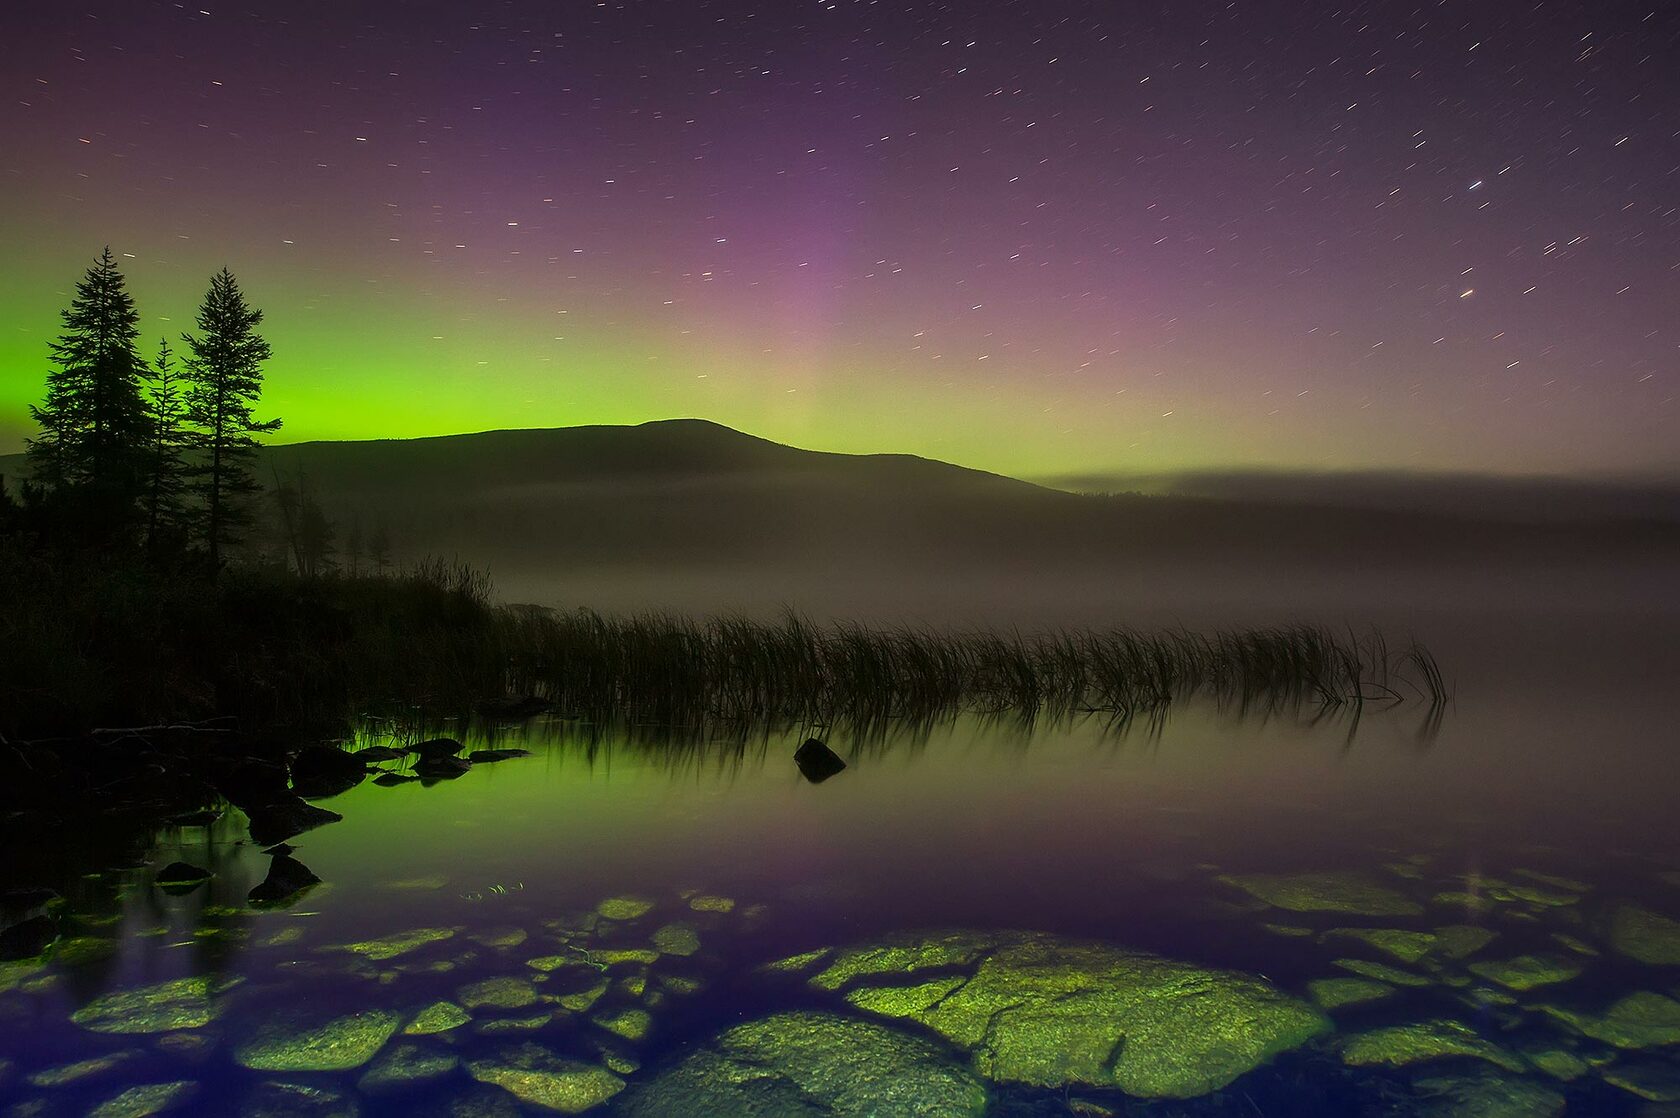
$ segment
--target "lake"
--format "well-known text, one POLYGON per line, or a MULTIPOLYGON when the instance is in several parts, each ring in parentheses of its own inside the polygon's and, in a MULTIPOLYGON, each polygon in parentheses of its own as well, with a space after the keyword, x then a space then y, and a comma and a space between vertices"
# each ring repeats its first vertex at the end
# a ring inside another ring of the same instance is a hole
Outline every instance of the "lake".
POLYGON ((261 911, 245 903, 272 860, 246 836, 240 814, 158 833, 140 867, 64 858, 62 889, 77 932, 53 962, 0 964, 0 1097, 11 1114, 404 1115, 603 1114, 1418 1115, 1659 1114, 1680 1092, 1680 857, 1673 622, 1623 614, 1446 616, 1417 622, 1454 686, 1449 707, 1254 715, 1190 704, 1117 731, 1097 719, 1031 726, 969 715, 927 731, 856 742, 815 729, 848 767, 815 784, 792 761, 810 726, 675 748, 648 734, 543 718, 495 734, 457 726, 466 743, 531 750, 448 781, 361 785, 318 803, 345 818, 289 840, 320 884, 285 906, 261 911), (179 859, 214 871, 209 882, 177 894, 156 887, 154 871, 179 859))

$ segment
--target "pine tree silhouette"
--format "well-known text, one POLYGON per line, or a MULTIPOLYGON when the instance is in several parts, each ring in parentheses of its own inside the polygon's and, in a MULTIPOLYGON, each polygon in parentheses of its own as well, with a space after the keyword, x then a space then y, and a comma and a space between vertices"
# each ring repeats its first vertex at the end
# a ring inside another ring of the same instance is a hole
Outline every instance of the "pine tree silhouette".
POLYGON ((262 388, 262 363, 272 356, 268 342, 255 332, 264 317, 261 311, 248 306, 232 273, 226 267, 214 276, 197 318, 200 334, 182 336, 192 353, 186 363, 188 383, 185 394, 188 419, 198 429, 195 438, 202 461, 194 470, 196 490, 202 500, 203 536, 212 569, 219 568, 224 551, 241 540, 240 532, 250 519, 246 499, 259 488, 249 466, 257 443, 255 435, 279 429, 282 420, 257 421, 252 414, 262 388))
POLYGON ((61 312, 64 330, 49 347, 55 367, 48 375, 44 402, 29 408, 42 433, 26 443, 34 482, 73 511, 82 535, 107 541, 119 540, 132 526, 145 485, 144 454, 149 424, 141 384, 147 372, 136 348, 138 315, 124 279, 108 246, 78 283, 70 307, 61 312))
POLYGON ((168 342, 166 338, 160 340, 159 353, 153 367, 149 395, 150 438, 147 444, 146 543, 148 551, 157 553, 166 540, 178 544, 184 540, 185 513, 183 495, 188 469, 185 454, 191 433, 185 428, 186 408, 182 395, 181 376, 168 342))

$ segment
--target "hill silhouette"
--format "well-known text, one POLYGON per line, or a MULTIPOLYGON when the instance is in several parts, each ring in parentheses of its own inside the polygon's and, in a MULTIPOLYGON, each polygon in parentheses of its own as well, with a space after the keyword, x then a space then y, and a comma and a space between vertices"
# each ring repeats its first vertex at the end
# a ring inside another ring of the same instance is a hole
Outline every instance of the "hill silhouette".
POLYGON ((1441 587, 1419 586, 1417 597, 1442 602, 1522 589, 1546 597, 1603 586, 1605 561, 1634 572, 1670 569, 1680 554, 1680 525, 1650 520, 1524 523, 1406 510, 1202 497, 1080 495, 907 454, 851 455, 800 450, 702 420, 683 419, 635 425, 512 430, 416 439, 301 443, 264 448, 257 476, 304 474, 341 529, 354 518, 388 527, 397 560, 433 555, 487 565, 505 594, 527 600, 700 609, 819 602, 832 590, 855 613, 880 613, 866 587, 883 588, 899 607, 965 587, 968 595, 1032 602, 1060 594, 1068 605, 1107 596, 1165 609, 1175 602, 1270 598, 1347 605, 1393 591, 1400 580, 1441 577, 1441 587))

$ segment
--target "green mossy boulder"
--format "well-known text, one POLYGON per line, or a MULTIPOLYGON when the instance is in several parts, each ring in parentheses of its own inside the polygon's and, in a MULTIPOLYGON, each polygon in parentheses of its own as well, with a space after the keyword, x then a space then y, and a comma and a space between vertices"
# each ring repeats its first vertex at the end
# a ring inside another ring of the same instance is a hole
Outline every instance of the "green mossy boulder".
POLYGON ((797 974, 809 970, 832 955, 833 949, 825 947, 801 953, 768 963, 762 965, 759 970, 769 973, 797 974))
POLYGON ((653 909, 655 902, 651 899, 640 896, 617 896, 601 901, 597 906, 595 911, 601 918, 617 921, 628 921, 637 919, 653 909))
POLYGON ((1617 907, 1611 915, 1609 939, 1615 950, 1626 957, 1651 965, 1680 965, 1680 923, 1636 904, 1624 904, 1617 907))
POLYGON ((1352 872, 1326 872, 1285 875, 1260 874, 1240 875, 1223 875, 1218 879, 1278 908, 1300 912, 1330 912, 1374 916, 1409 916, 1421 914, 1421 906, 1397 891, 1364 874, 1352 872))
POLYGON ((403 1032, 408 1035, 430 1035, 447 1032, 471 1022, 472 1015, 454 1003, 447 1001, 440 1001, 420 1011, 405 1027, 403 1032))
POLYGON ((1395 991, 1394 987, 1384 983, 1362 978, 1347 978, 1338 977, 1309 981, 1308 989, 1313 1001, 1322 1009, 1326 1011, 1377 1001, 1391 996, 1395 991))
POLYGON ((1363 944, 1376 951, 1405 963, 1417 963, 1437 947, 1439 941, 1435 933, 1381 928, 1334 928, 1322 934, 1320 942, 1335 940, 1349 940, 1363 944))
POLYGON ((1399 1067, 1435 1060, 1458 1057, 1480 1059, 1510 1071, 1521 1072, 1526 1067, 1518 1057, 1483 1038, 1472 1029, 1458 1021, 1438 1019, 1429 1021, 1380 1028, 1351 1037, 1342 1046, 1343 1063, 1358 1067, 1378 1066, 1399 1067))
POLYGON ((699 951, 701 945, 698 933, 692 925, 679 922, 666 925, 654 932, 651 938, 652 946, 662 954, 685 957, 693 955, 699 951))
POLYGON ((456 991, 456 1001, 468 1010, 483 1008, 512 1009, 522 1008, 535 1004, 539 997, 534 985, 522 979, 510 977, 498 977, 463 986, 456 991))
POLYGON ((623 1090, 624 1081, 602 1066, 559 1057, 539 1044, 527 1042, 500 1050, 492 1056, 468 1062, 468 1071, 475 1079, 501 1088, 525 1104, 566 1114, 581 1113, 603 1104, 623 1090))
POLYGON ((455 1054, 415 1043, 400 1043, 387 1048, 358 1080, 358 1090, 371 1094, 399 1091, 446 1076, 459 1066, 459 1059, 455 1054))
POLYGON ((1663 1103, 1680 1101, 1680 1069, 1671 1061, 1644 1060, 1625 1064, 1619 1063, 1603 1069, 1601 1075, 1605 1082, 1648 1101, 1663 1103))
POLYGON ((88 1110, 88 1118, 149 1118, 186 1102, 198 1092, 198 1085, 190 1080, 132 1086, 88 1110))
POLYGON ((1435 985, 1435 979, 1381 963, 1365 960, 1344 958, 1334 960, 1332 965, 1363 977, 1394 985, 1419 988, 1435 985))
POLYGON ((1415 1089, 1428 1100, 1416 1113, 1421 1118, 1560 1118, 1565 1112, 1566 1099, 1561 1093, 1533 1080, 1487 1073, 1473 1076, 1431 1077, 1417 1081, 1415 1089))
POLYGON ((234 1049, 234 1060, 244 1067, 264 1071, 341 1071, 360 1067, 373 1058, 403 1023, 399 1014, 382 1010, 369 1010, 336 1018, 320 1024, 309 1024, 290 1018, 271 1021, 259 1026, 255 1033, 234 1049))
POLYGON ((731 898, 725 896, 701 894, 689 899, 689 906, 692 910, 700 912, 727 913, 734 909, 736 902, 731 898))
POLYGON ((72 1014, 71 1019, 75 1024, 94 1032, 125 1034, 155 1033, 203 1027, 215 1019, 220 1009, 213 995, 220 990, 210 977, 198 976, 110 994, 97 998, 72 1014))
POLYGON ((428 945, 450 939, 457 933, 455 928, 419 928, 383 937, 329 947, 325 950, 350 952, 374 961, 384 961, 419 949, 428 945))
POLYGON ((354 1099, 329 1088, 299 1083, 265 1082, 252 1089, 239 1113, 242 1118, 359 1118, 360 1108, 354 1099))
POLYGON ((879 1118, 908 1114, 924 1118, 976 1118, 987 1109, 986 1091, 974 1077, 928 1041, 868 1022, 816 1013, 786 1013, 734 1027, 626 1095, 618 1111, 625 1118, 879 1118))
POLYGON ((1080 1084, 1118 1088, 1139 1097, 1191 1097, 1211 1091, 1331 1028, 1328 1019, 1315 1008, 1250 975, 1198 967, 1102 944, 1027 933, 955 933, 898 937, 839 952, 831 965, 810 980, 817 989, 840 989, 853 1004, 879 1014, 917 1021, 972 1054, 973 1068, 988 1079, 1054 1088, 1080 1084), (955 976, 966 979, 941 993, 938 985, 955 976))
POLYGON ((1583 1035, 1625 1049, 1640 1049, 1680 1043, 1680 1003, 1657 992, 1640 991, 1617 1000, 1601 1015, 1553 1005, 1540 1005, 1541 1011, 1583 1035))
POLYGON ((1513 990, 1524 991, 1568 981, 1578 976, 1583 968, 1578 962, 1558 956, 1542 954, 1528 954, 1503 960, 1493 960, 1471 963, 1467 969, 1475 975, 1513 990))
POLYGON ((627 1040, 638 1041, 644 1039, 651 1026, 651 1016, 644 1010, 633 1008, 624 1008, 610 1011, 593 1017, 593 1022, 603 1029, 627 1040))
POLYGON ((1525 1050, 1522 1054, 1531 1066, 1554 1079, 1570 1083, 1592 1071, 1591 1065, 1575 1053, 1563 1048, 1541 1048, 1532 1050, 1525 1050))
POLYGON ((110 1074, 135 1063, 141 1057, 141 1053, 134 1051, 121 1051, 101 1055, 34 1072, 26 1078, 32 1086, 54 1089, 110 1074))
POLYGON ((1498 932, 1476 925, 1456 924, 1435 928, 1439 954, 1451 959, 1462 959, 1474 955, 1498 937, 1498 932))

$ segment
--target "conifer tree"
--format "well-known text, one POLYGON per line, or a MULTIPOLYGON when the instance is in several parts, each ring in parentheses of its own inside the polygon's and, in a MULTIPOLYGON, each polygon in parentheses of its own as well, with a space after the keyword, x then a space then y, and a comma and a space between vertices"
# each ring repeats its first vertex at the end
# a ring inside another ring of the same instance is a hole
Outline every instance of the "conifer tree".
POLYGON ((389 533, 383 523, 375 526, 368 540, 368 557, 376 572, 381 575, 386 574, 391 565, 389 533))
POLYGON ((149 394, 150 439, 147 445, 146 542, 148 550, 155 553, 166 539, 180 539, 185 515, 183 495, 187 471, 185 454, 189 433, 185 426, 186 406, 182 395, 181 378, 167 339, 160 340, 159 354, 154 364, 149 394))
POLYGON ((124 279, 108 246, 78 283, 70 307, 61 312, 64 330, 49 347, 55 368, 48 374, 45 400, 30 410, 42 433, 26 444, 35 482, 57 498, 73 501, 84 535, 113 541, 131 526, 144 486, 144 451, 148 433, 147 410, 141 387, 146 365, 137 352, 138 314, 124 279))
POLYGON ((212 569, 219 567, 226 548, 238 542, 250 515, 245 500, 260 487, 250 472, 258 435, 279 429, 281 420, 258 421, 252 414, 262 390, 262 363, 271 357, 270 344, 255 331, 263 318, 262 311, 249 307, 233 275, 225 267, 213 277, 197 319, 199 335, 182 335, 192 353, 186 363, 188 383, 185 394, 188 420, 197 428, 195 439, 201 461, 195 469, 195 488, 202 502, 203 535, 212 569))

